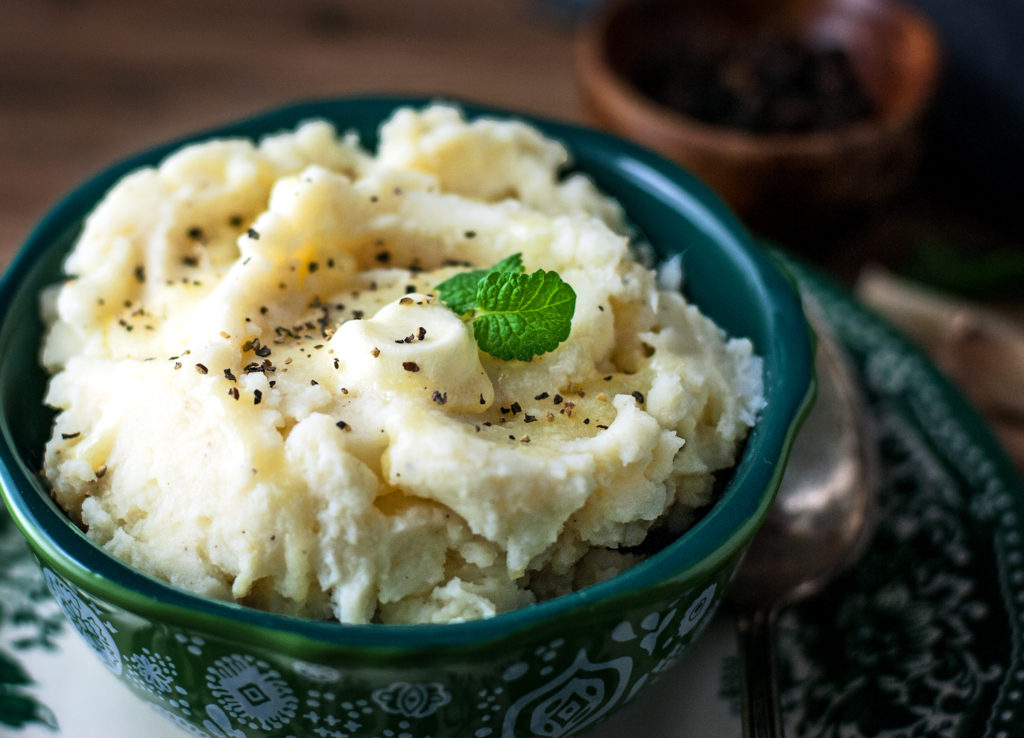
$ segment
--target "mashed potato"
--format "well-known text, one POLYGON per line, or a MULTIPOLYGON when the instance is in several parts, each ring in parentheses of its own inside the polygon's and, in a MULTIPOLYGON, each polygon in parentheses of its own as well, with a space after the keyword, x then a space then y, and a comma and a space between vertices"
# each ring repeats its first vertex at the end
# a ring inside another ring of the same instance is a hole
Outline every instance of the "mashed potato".
POLYGON ((620 572, 639 559, 633 549, 655 528, 679 533, 711 499, 715 471, 729 468, 762 403, 761 365, 748 340, 728 338, 675 290, 659 290, 655 274, 632 259, 621 210, 582 176, 559 177, 568 152, 524 123, 482 119, 468 123, 454 107, 399 110, 382 128, 376 157, 322 120, 259 141, 216 140, 183 148, 159 165, 125 176, 92 213, 66 265, 69 279, 47 299, 49 329, 43 360, 53 376, 46 401, 59 410, 44 470, 58 502, 108 551, 143 571, 198 593, 283 613, 346 622, 438 622, 484 617, 574 590, 620 572), (435 285, 469 267, 487 267, 519 251, 528 270, 556 270, 578 295, 570 337, 555 350, 528 361, 502 361, 478 350, 471 329, 436 297, 435 285))

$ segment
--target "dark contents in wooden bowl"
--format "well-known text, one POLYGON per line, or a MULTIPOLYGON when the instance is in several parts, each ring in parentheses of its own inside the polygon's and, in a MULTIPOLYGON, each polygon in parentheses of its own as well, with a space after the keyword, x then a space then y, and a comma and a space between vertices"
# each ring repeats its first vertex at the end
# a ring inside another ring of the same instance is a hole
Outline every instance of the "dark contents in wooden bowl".
POLYGON ((731 127, 759 133, 796 133, 819 130, 833 130, 870 117, 876 112, 876 106, 859 81, 847 52, 839 46, 816 48, 798 38, 778 33, 767 33, 752 39, 714 46, 676 45, 663 51, 636 70, 634 81, 638 89, 655 101, 708 124, 731 127))

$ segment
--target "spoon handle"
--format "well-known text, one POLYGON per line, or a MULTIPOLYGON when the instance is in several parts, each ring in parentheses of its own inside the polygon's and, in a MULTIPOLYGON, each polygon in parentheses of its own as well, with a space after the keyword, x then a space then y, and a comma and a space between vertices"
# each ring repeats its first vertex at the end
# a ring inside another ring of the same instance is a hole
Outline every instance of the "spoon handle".
POLYGON ((775 664, 773 642, 775 612, 774 608, 756 608, 742 610, 737 617, 738 645, 742 668, 743 698, 743 738, 783 738, 775 664))

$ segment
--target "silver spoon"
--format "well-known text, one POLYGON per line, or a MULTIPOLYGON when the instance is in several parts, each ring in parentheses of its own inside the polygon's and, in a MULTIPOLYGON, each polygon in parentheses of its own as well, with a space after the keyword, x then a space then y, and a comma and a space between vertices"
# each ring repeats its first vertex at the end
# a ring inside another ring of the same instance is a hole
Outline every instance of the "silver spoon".
POLYGON ((775 503, 751 544, 728 594, 737 611, 738 646, 743 668, 743 734, 748 738, 777 738, 783 736, 772 639, 778 611, 819 590, 861 555, 872 527, 876 493, 877 451, 864 409, 864 402, 844 355, 816 306, 805 297, 809 319, 818 336, 816 367, 818 382, 818 397, 796 439, 775 503))

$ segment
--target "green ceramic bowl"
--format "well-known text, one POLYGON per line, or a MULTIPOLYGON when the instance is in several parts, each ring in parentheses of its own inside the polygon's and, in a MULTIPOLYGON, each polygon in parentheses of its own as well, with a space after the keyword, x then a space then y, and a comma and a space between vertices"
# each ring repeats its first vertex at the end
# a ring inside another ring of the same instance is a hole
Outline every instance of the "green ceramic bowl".
MULTIPOLYGON (((691 530, 626 574, 573 594, 484 620, 446 625, 343 625, 274 615, 189 594, 133 570, 90 542, 53 504, 38 471, 53 415, 42 403, 47 378, 38 363, 42 330, 37 299, 41 288, 60 279, 61 265, 87 214, 117 178, 136 167, 155 164, 183 143, 216 135, 258 137, 318 116, 359 132, 366 146, 375 146, 377 128, 398 104, 424 105, 428 100, 358 98, 298 104, 149 150, 100 173, 66 197, 41 221, 0 284, 0 469, 5 502, 42 565, 49 587, 70 621, 110 671, 159 712, 195 735, 240 738, 247 736, 568 736, 588 729, 631 699, 677 660, 713 615, 747 544, 771 504, 795 430, 813 394, 811 338, 794 287, 710 192, 677 166, 628 142, 591 130, 540 120, 529 121, 568 146, 577 166, 617 199, 663 257, 683 249, 688 296, 731 334, 750 337, 764 360, 767 405, 720 500, 691 530)), ((468 116, 511 113, 465 105, 468 116)))

